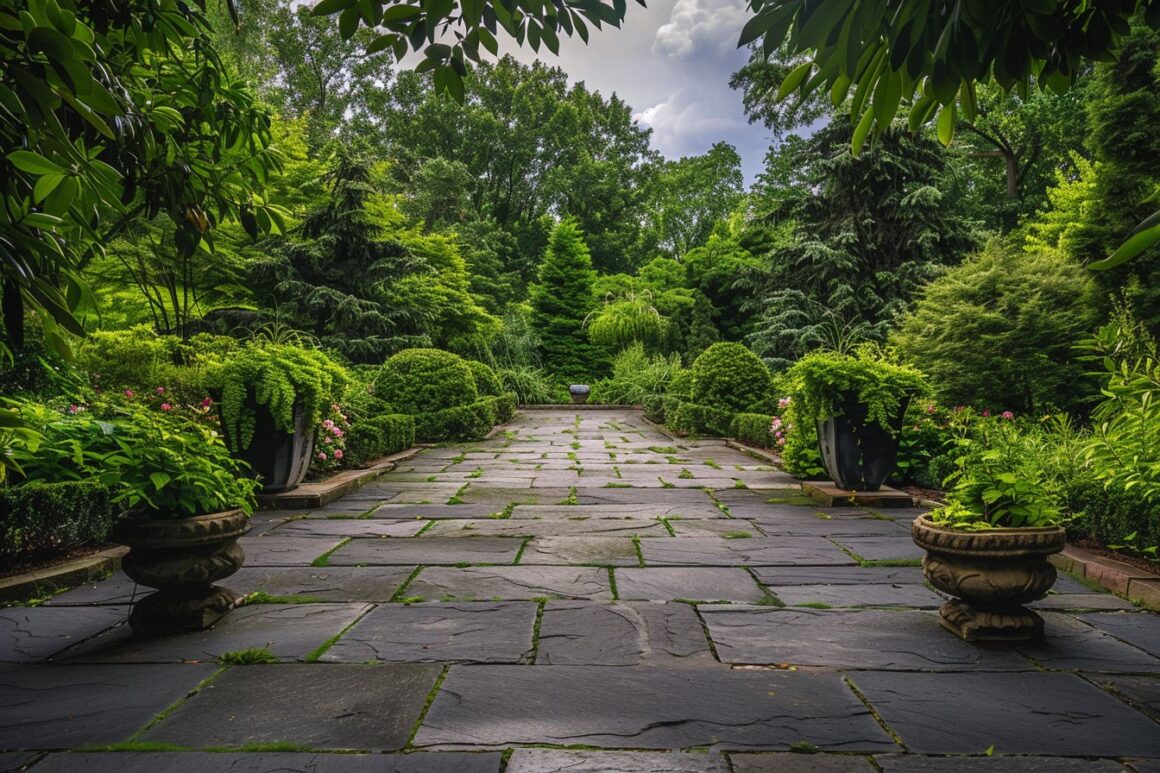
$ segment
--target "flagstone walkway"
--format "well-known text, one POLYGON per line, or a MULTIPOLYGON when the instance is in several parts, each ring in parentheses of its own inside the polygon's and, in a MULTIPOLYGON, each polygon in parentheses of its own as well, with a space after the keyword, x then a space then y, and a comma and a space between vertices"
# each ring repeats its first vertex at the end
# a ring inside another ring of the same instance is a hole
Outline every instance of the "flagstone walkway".
POLYGON ((1039 603, 1051 638, 1038 646, 974 646, 941 630, 934 611, 943 600, 924 583, 907 525, 919 511, 820 510, 802 499, 792 479, 717 441, 674 441, 630 411, 524 411, 494 440, 428 450, 353 495, 313 512, 261 512, 245 540, 246 567, 224 584, 250 598, 212 631, 134 642, 124 623, 129 603, 143 592, 121 575, 61 594, 37 607, 0 609, 0 772, 30 764, 33 771, 240 773, 266 771, 454 773, 839 771, 844 773, 1160 771, 1160 617, 1062 576, 1051 596, 1039 603))

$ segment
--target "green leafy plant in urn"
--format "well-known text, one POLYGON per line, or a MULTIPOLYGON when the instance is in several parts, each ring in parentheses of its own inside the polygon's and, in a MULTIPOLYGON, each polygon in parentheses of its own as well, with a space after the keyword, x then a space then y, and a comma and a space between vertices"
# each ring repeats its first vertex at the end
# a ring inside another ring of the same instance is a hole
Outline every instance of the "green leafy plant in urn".
POLYGON ((1024 641, 1040 639, 1044 634, 1044 620, 1023 605, 1045 597, 1058 576, 1048 557, 1064 548, 1066 536, 1061 513, 1053 504, 1035 471, 1017 451, 1017 445, 994 436, 1019 430, 992 426, 981 438, 960 441, 964 452, 957 460, 958 469, 949 480, 955 481, 946 505, 914 520, 911 537, 927 554, 923 561, 924 576, 934 587, 955 598, 940 609, 940 621, 945 628, 966 641, 1024 641))
POLYGON ((257 482, 246 476, 245 466, 230 455, 216 431, 202 422, 170 420, 141 428, 126 450, 136 455, 135 464, 120 468, 116 499, 128 513, 113 526, 112 538, 131 549, 122 559, 122 571, 135 582, 157 590, 135 603, 128 622, 136 634, 148 636, 203 629, 212 625, 235 606, 236 594, 215 584, 236 572, 244 562, 244 553, 237 540, 248 531, 257 482))

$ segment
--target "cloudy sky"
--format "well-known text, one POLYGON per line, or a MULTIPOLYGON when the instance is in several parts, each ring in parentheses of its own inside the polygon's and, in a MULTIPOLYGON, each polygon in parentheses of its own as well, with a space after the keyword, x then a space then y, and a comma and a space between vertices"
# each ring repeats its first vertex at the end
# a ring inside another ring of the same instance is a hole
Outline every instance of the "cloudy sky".
MULTIPOLYGON (((571 78, 607 95, 614 91, 633 108, 638 121, 653 129, 653 146, 668 158, 705 153, 715 141, 723 140, 735 146, 741 155, 747 183, 760 171, 770 134, 762 126, 748 124, 742 110, 740 94, 728 88, 729 76, 746 61, 746 52, 737 50, 736 39, 746 18, 745 0, 650 0, 648 9, 629 1, 627 17, 621 29, 608 28, 593 32, 586 47, 579 38, 562 38, 559 58, 543 49, 538 58, 565 70, 571 78)), ((511 50, 516 57, 528 62, 536 56, 529 50, 511 50)))

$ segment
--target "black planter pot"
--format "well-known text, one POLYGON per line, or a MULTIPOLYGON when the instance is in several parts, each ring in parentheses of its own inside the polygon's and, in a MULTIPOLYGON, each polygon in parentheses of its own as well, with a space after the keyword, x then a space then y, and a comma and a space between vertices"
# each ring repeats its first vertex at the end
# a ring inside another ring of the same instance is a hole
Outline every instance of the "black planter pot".
POLYGON ((818 439, 824 466, 831 478, 840 488, 853 491, 877 491, 895 467, 899 445, 899 436, 905 412, 909 399, 904 399, 897 415, 891 418, 891 432, 886 430, 877 422, 867 421, 868 407, 853 400, 839 406, 842 415, 818 422, 818 439))
POLYGON ((254 412, 255 422, 253 437, 249 447, 239 452, 237 438, 233 438, 228 430, 223 432, 227 445, 235 457, 250 464, 250 474, 262 482, 262 493, 271 494, 292 490, 300 484, 307 473, 314 444, 314 429, 309 424, 309 416, 297 405, 294 414, 294 432, 290 433, 276 428, 273 416, 268 408, 248 401, 246 407, 254 412))

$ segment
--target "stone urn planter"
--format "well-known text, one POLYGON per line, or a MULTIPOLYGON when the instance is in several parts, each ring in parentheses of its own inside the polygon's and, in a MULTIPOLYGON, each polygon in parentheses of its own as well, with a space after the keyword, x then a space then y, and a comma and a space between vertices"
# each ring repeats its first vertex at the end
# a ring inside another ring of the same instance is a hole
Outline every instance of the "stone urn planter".
POLYGON ((574 384, 569 387, 570 396, 574 404, 586 404, 588 400, 590 392, 590 388, 588 385, 574 384))
POLYGON ((157 590, 134 604, 129 620, 134 633, 145 636, 201 630, 214 624, 235 605, 236 597, 232 592, 213 583, 235 573, 244 563, 244 553, 237 540, 249 530, 248 516, 239 509, 225 512, 186 518, 125 518, 115 524, 112 534, 114 540, 131 548, 122 560, 122 569, 134 582, 157 590))
POLYGON ((851 399, 842 404, 840 414, 817 422, 817 432, 822 460, 828 474, 840 488, 851 491, 877 491, 893 470, 897 460, 902 423, 909 400, 903 400, 897 414, 891 417, 889 429, 883 427, 876 421, 867 421, 868 407, 851 399))
POLYGON ((314 446, 314 428, 310 426, 310 418, 300 405, 294 408, 294 432, 288 432, 277 427, 273 415, 267 407, 248 400, 246 407, 254 412, 254 430, 252 440, 247 448, 239 449, 240 439, 232 436, 226 423, 222 422, 224 438, 233 455, 250 465, 250 474, 261 481, 263 494, 274 494, 292 490, 300 484, 307 474, 314 446))
POLYGON ((1060 527, 1026 528, 1004 528, 982 531, 964 531, 939 528, 926 515, 916 518, 912 525, 912 537, 917 545, 927 551, 923 564, 924 575, 933 586, 955 598, 940 608, 940 619, 943 626, 966 641, 1027 641, 1042 638, 1044 631, 1043 618, 1021 605, 1043 598, 1056 580, 1057 572, 1047 557, 1061 551, 1065 544, 1065 530, 1060 527))

